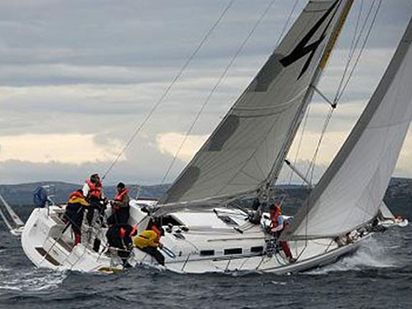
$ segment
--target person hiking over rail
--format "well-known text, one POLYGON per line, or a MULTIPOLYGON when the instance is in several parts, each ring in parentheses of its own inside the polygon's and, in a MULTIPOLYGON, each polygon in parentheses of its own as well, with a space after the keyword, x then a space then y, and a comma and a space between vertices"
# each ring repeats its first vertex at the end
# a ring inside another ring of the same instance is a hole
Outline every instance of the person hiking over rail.
MULTIPOLYGON (((270 233, 277 239, 278 239, 285 226, 285 223, 284 218, 281 214, 281 206, 279 202, 275 202, 277 203, 272 204, 270 208, 270 218, 271 222, 270 227, 270 233)), ((294 259, 290 250, 289 246, 286 241, 278 241, 278 242, 285 254, 289 262, 292 263, 296 262, 296 259, 294 259)))

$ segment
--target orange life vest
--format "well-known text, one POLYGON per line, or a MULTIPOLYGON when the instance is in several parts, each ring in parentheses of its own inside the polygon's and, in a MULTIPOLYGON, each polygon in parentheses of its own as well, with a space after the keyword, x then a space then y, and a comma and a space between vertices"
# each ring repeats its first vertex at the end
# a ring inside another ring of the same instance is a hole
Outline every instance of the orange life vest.
POLYGON ((89 188, 89 190, 87 198, 92 198, 101 199, 102 193, 102 186, 100 182, 96 185, 89 180, 91 179, 87 179, 86 182, 88 184, 89 188))
POLYGON ((126 188, 117 193, 117 195, 115 197, 115 201, 121 202, 123 201, 123 197, 128 194, 129 190, 126 188))

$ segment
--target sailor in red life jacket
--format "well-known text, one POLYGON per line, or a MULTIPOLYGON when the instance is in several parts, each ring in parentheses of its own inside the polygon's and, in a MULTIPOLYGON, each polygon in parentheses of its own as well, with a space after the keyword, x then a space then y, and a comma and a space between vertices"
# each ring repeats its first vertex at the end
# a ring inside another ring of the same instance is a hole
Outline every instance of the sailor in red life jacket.
POLYGON ((102 184, 100 178, 98 174, 94 174, 90 176, 90 179, 87 179, 82 189, 83 193, 90 205, 86 218, 90 227, 92 224, 94 215, 96 209, 101 216, 104 211, 104 206, 103 201, 105 200, 102 189, 102 184))
MULTIPOLYGON (((270 231, 273 235, 276 238, 280 238, 279 237, 285 226, 284 218, 281 214, 281 209, 280 204, 281 203, 277 202, 271 206, 270 209, 270 216, 271 222, 270 227, 270 231)), ((297 260, 293 258, 293 257, 289 247, 286 241, 278 241, 279 244, 284 252, 290 263, 293 263, 297 260)))
POLYGON ((124 183, 119 182, 117 186, 117 193, 115 197, 114 201, 111 201, 112 211, 112 215, 108 219, 108 224, 123 225, 127 225, 128 223, 130 212, 130 204, 129 206, 130 199, 128 195, 129 190, 126 188, 124 183))

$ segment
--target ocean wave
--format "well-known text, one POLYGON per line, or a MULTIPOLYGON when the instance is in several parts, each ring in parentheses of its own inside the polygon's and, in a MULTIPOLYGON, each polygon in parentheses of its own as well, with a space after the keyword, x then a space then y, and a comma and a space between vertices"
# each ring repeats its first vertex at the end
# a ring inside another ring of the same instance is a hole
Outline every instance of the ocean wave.
POLYGON ((0 277, 1 281, 0 288, 2 290, 29 291, 40 291, 54 289, 58 288, 67 276, 67 273, 63 272, 59 272, 40 269, 34 269, 26 272, 22 271, 12 272, 8 271, 2 273, 0 277))
POLYGON ((344 257, 333 264, 321 268, 306 272, 304 274, 317 275, 326 274, 332 272, 340 272, 361 270, 369 268, 388 268, 400 266, 398 261, 391 253, 392 246, 387 246, 375 238, 369 238, 363 242, 357 251, 351 255, 344 257))

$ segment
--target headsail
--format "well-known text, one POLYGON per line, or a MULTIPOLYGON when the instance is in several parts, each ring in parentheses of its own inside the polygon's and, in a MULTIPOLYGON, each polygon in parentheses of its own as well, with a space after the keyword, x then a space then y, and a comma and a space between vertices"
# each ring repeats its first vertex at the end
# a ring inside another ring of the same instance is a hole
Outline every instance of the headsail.
MULTIPOLYGON (((8 213, 10 217, 14 224, 12 224, 16 227, 24 226, 24 223, 20 218, 14 211, 6 201, 3 197, 4 196, 0 195, 0 201, 3 205, 5 208, 4 207, 5 212, 1 211, 2 212, 2 217, 4 216, 4 213, 8 213)), ((7 221, 7 217, 6 219, 2 218, 6 221, 5 222, 7 221)), ((1 206, 0 209, 1 210, 1 206)))
POLYGON ((383 218, 388 219, 394 219, 395 217, 394 215, 388 207, 383 201, 379 209, 383 218))
POLYGON ((412 38, 412 18, 404 35, 382 79, 357 123, 341 149, 296 217, 292 225, 281 235, 285 239, 307 239, 341 235, 363 225, 374 217, 377 213, 394 169, 412 117, 412 51, 410 47, 412 38))
POLYGON ((276 178, 285 156, 312 91, 310 86, 319 79, 320 69, 325 63, 351 5, 353 0, 311 0, 280 44, 248 87, 224 118, 217 128, 177 179, 162 200, 163 203, 192 201, 220 197, 234 196, 238 194, 255 191, 271 178, 276 178))

